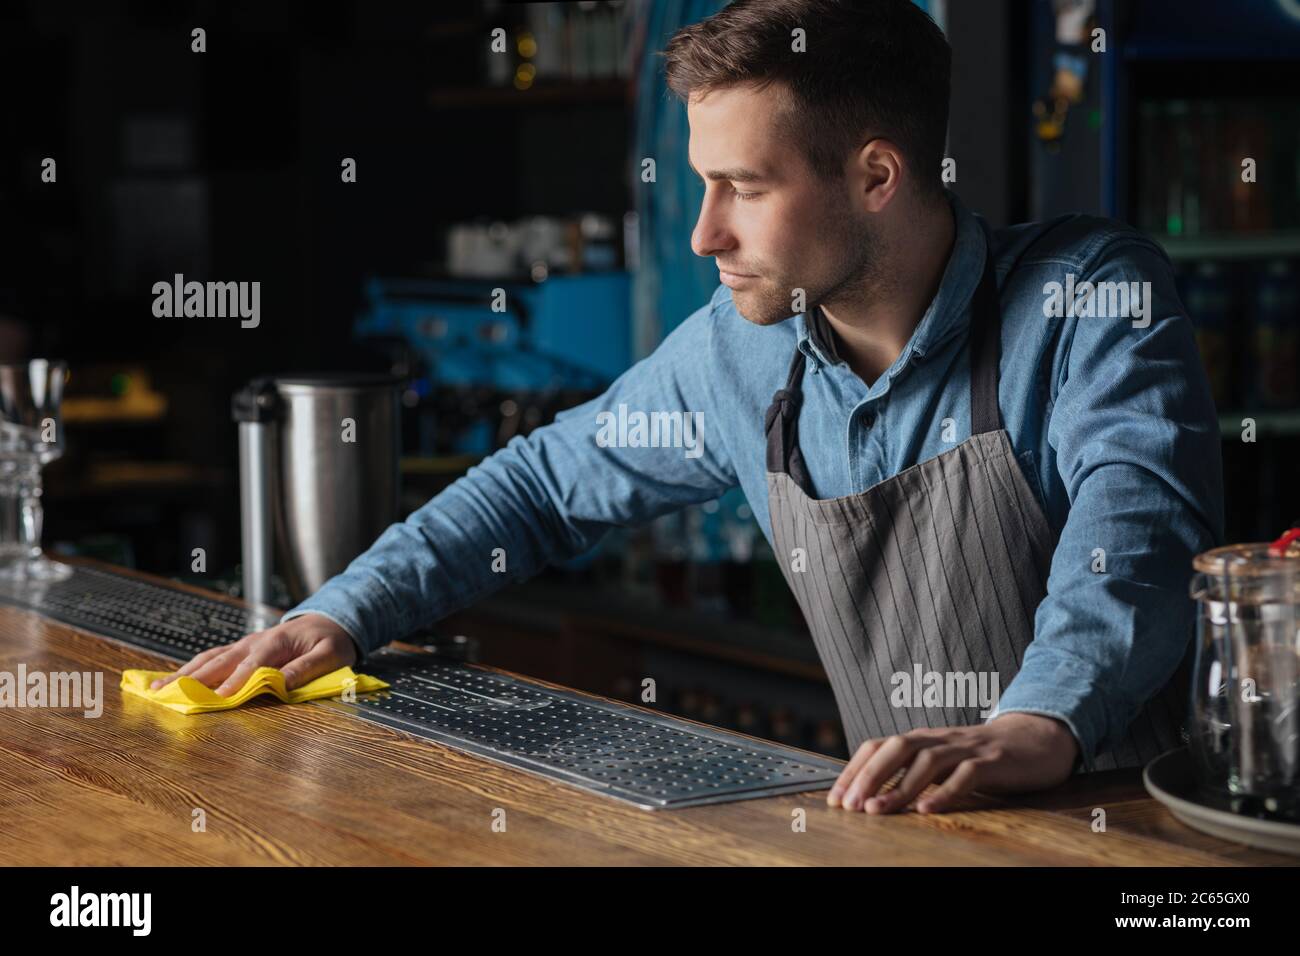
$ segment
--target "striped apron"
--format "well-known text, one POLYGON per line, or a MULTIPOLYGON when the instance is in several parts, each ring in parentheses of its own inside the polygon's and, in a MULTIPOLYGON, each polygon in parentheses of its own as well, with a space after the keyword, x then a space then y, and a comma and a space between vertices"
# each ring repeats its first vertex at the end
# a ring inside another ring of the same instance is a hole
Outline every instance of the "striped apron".
MULTIPOLYGON (((955 447, 856 494, 832 499, 815 499, 796 435, 806 355, 796 348, 786 386, 776 392, 765 417, 767 485, 774 547, 783 573, 802 610, 833 691, 851 754, 865 741, 913 730, 984 723, 992 708, 976 689, 991 687, 996 674, 999 693, 1014 679, 1034 632, 1035 611, 1042 599, 1055 543, 1044 514, 1019 466, 998 406, 1001 309, 989 251, 973 304, 971 324, 971 436, 955 447), (937 673, 947 694, 914 692, 928 684, 923 672, 937 673)), ((1189 692, 1187 657, 1167 686, 1137 711, 1124 738, 1110 748, 1102 741, 1092 770, 1139 766, 1180 744, 1189 692)))

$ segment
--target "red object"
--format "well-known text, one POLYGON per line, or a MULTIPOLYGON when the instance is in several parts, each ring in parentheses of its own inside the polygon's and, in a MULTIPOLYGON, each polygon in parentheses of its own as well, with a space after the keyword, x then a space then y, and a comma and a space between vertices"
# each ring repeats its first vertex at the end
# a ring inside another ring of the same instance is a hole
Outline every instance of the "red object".
POLYGON ((1272 543, 1269 547, 1269 552, 1270 556, 1279 557, 1284 557, 1286 551, 1291 544, 1300 539, 1300 526, 1289 530, 1272 543))

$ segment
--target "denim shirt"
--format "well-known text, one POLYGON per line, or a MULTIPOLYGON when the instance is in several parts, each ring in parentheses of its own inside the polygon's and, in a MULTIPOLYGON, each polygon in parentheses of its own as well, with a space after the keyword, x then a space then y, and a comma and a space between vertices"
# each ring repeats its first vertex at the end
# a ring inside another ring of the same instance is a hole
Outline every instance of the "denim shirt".
POLYGON ((1082 765, 1121 738, 1142 704, 1166 683, 1190 646, 1194 619, 1187 587, 1194 555, 1223 541, 1223 487, 1220 436, 1209 387, 1167 257, 1153 241, 1121 223, 1081 215, 1055 227, 1006 274, 1010 262, 1047 228, 1040 223, 993 231, 949 192, 957 232, 940 287, 896 362, 869 387, 834 351, 832 335, 801 313, 773 326, 758 327, 740 316, 725 285, 601 396, 560 413, 552 424, 516 438, 378 538, 371 548, 283 618, 318 612, 347 630, 364 655, 516 581, 592 547, 610 527, 635 525, 741 486, 769 542, 763 417, 775 391, 783 386, 795 347, 808 355, 797 434, 817 498, 856 494, 965 440, 970 434, 970 369, 967 342, 972 298, 991 239, 1003 307, 999 400, 1005 428, 1057 541, 1031 644, 990 718, 1017 711, 1054 716, 1067 724, 1079 743, 1082 765), (1083 306, 1085 283, 1149 283, 1149 293, 1118 317, 1119 300, 1097 293, 1083 306), (658 426, 638 429, 639 414, 658 426), (681 429, 667 427, 674 411, 681 429))

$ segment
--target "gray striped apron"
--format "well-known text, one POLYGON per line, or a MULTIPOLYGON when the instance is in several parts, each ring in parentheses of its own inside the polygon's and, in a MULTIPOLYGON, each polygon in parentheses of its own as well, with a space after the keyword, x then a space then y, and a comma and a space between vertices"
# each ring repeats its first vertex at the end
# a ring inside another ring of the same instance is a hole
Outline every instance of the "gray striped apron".
MULTIPOLYGON (((796 348, 786 386, 776 392, 766 414, 767 482, 773 541, 781 569, 802 610, 833 691, 851 754, 864 741, 921 728, 982 724, 979 680, 1004 692, 1016 674, 1034 633, 1035 611, 1046 592, 1046 579, 1055 544, 1044 513, 1018 464, 998 406, 1001 309, 989 251, 973 304, 969 345, 971 352, 971 436, 955 447, 856 494, 832 499, 815 499, 796 434, 806 356, 796 348), (948 694, 903 694, 926 686, 925 673, 938 673, 948 694)), ((1136 712, 1125 737, 1112 747, 1101 741, 1092 770, 1139 766, 1181 743, 1188 689, 1186 659, 1170 683, 1136 712)))

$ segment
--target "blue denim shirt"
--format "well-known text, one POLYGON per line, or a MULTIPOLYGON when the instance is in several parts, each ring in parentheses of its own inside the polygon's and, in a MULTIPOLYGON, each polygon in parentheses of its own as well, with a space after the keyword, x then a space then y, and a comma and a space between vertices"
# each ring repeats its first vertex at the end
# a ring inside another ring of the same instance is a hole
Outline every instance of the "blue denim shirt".
POLYGON ((622 374, 602 396, 560 413, 554 423, 517 438, 377 539, 371 548, 284 617, 321 613, 347 630, 364 654, 593 545, 612 526, 630 526, 741 486, 769 540, 763 416, 775 390, 783 385, 795 347, 808 354, 798 436, 817 498, 855 494, 963 441, 971 433, 967 328, 989 234, 1004 305, 999 397, 1005 428, 1058 540, 1031 644, 991 719, 1014 710, 1049 715, 1065 721, 1079 742, 1083 764, 1122 736, 1141 705, 1166 683, 1191 643, 1194 617, 1187 589, 1193 555, 1222 541, 1223 493, 1220 436, 1208 385, 1166 255, 1154 242, 1121 223, 1081 216, 1055 228, 1005 276, 1011 259, 1046 228, 1038 223, 993 232, 950 193, 956 226, 955 243, 938 291, 896 362, 870 387, 834 354, 833 337, 802 313, 774 326, 757 327, 738 314, 726 285, 668 336, 655 352, 622 374), (1091 317, 1086 309, 1049 316, 1049 282, 1072 290, 1085 282, 1150 282, 1146 317, 1091 317), (637 413, 691 413, 701 432, 618 433, 621 420, 635 427, 637 413))

